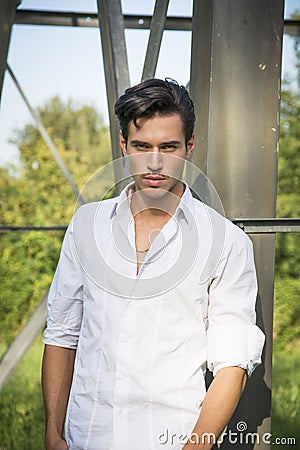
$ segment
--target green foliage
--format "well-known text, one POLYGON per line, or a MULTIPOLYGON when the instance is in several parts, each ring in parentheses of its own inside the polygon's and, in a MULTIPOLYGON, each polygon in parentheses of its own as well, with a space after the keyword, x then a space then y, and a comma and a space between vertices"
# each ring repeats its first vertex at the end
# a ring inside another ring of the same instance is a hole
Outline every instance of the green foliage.
MULTIPOLYGON (((295 437, 298 444, 300 440, 299 404, 300 400, 299 382, 300 374, 300 324, 299 320, 300 314, 300 281, 299 277, 300 265, 300 233, 279 233, 276 238, 275 293, 274 316, 274 334, 272 404, 272 431, 273 437, 295 437)), ((298 74, 297 79, 299 88, 294 92, 288 83, 283 83, 281 107, 278 178, 277 217, 300 217, 300 80, 300 62, 299 39, 295 39, 295 45, 298 74)), ((285 448, 295 448, 295 445, 291 446, 285 448)))
MULTIPOLYGON (((286 84, 282 92, 279 153, 278 178, 277 217, 300 217, 300 123, 299 119, 300 115, 300 89, 297 93, 290 90, 286 84)), ((281 277, 286 276, 295 278, 299 277, 300 255, 298 250, 300 246, 300 233, 288 234, 283 233, 276 236, 276 274, 281 277)))
POLYGON ((300 296, 300 279, 284 276, 283 278, 277 277, 275 284, 275 294, 274 317, 274 351, 282 351, 292 342, 300 338, 300 324, 299 320, 300 314, 300 304, 299 300, 300 296))
POLYGON ((19 330, 25 323, 39 301, 45 293, 50 284, 57 263, 62 237, 62 233, 55 232, 50 235, 40 232, 30 232, 26 233, 12 233, 1 236, 0 244, 2 252, 0 259, 1 284, 0 297, 0 306, 1 323, 0 334, 2 342, 6 344, 3 349, 9 345, 19 330))
MULTIPOLYGON (((300 330, 299 318, 300 314, 300 282, 299 278, 300 262, 300 233, 279 233, 276 237, 276 261, 275 294, 274 341, 275 351, 283 350, 288 343, 299 338, 300 330)), ((300 92, 300 78, 298 91, 292 91, 288 83, 283 83, 281 103, 280 139, 279 146, 278 177, 277 210, 277 217, 300 217, 300 92)), ((299 73, 300 75, 300 54, 298 50, 298 41, 295 42, 299 73)))

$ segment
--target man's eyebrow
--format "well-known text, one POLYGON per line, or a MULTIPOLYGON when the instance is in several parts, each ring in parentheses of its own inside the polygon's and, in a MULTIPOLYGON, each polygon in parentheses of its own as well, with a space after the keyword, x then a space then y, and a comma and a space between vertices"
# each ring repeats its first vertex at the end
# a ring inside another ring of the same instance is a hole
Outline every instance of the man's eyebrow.
MULTIPOLYGON (((171 141, 169 141, 163 142, 159 144, 161 146, 170 145, 180 145, 181 143, 181 141, 173 140, 171 141)), ((145 141, 137 140, 131 140, 130 143, 132 145, 146 145, 151 146, 151 144, 145 141)))
POLYGON ((181 141, 178 141, 174 140, 172 141, 163 142, 159 145, 180 145, 181 143, 181 141))
POLYGON ((143 144, 144 145, 149 145, 149 146, 151 145, 147 142, 138 140, 131 140, 130 143, 132 145, 139 145, 143 144))

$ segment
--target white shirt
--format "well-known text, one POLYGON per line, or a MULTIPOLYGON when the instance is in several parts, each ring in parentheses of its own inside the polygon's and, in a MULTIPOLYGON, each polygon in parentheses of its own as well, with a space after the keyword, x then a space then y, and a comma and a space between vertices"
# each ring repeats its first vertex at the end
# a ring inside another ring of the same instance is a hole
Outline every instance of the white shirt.
POLYGON ((251 242, 244 232, 210 208, 192 197, 187 186, 176 211, 155 239, 137 276, 134 223, 130 207, 130 191, 125 189, 119 197, 85 205, 79 208, 72 220, 65 235, 60 258, 48 298, 49 308, 47 327, 44 333, 44 343, 77 350, 73 381, 70 395, 65 428, 66 439, 70 450, 148 450, 181 449, 192 431, 197 420, 206 391, 204 377, 207 368, 215 374, 225 366, 238 366, 246 369, 249 375, 260 362, 264 338, 262 331, 255 325, 255 306, 257 287, 251 242))

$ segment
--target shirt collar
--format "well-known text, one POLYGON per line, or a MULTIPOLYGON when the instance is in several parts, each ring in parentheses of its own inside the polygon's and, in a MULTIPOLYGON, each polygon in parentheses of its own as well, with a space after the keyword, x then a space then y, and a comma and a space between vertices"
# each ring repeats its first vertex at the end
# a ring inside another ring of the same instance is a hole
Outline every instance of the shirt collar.
POLYGON ((185 189, 175 213, 175 216, 178 215, 178 218, 183 217, 186 221, 189 227, 191 227, 194 222, 194 202, 191 191, 189 187, 186 182, 183 182, 185 186, 185 189))
MULTIPOLYGON (((182 196, 173 217, 180 219, 183 218, 190 227, 192 225, 193 221, 194 204, 192 194, 189 187, 186 182, 183 181, 185 188, 184 192, 182 196)), ((130 205, 131 197, 134 192, 134 181, 124 188, 118 197, 117 196, 113 205, 110 217, 111 218, 115 215, 121 215, 128 213, 130 210, 130 205)))
POLYGON ((126 213, 130 210, 130 206, 131 196, 133 194, 134 190, 134 182, 133 182, 128 185, 121 191, 120 195, 116 197, 113 206, 111 213, 110 218, 113 218, 114 215, 120 215, 120 216, 126 213))

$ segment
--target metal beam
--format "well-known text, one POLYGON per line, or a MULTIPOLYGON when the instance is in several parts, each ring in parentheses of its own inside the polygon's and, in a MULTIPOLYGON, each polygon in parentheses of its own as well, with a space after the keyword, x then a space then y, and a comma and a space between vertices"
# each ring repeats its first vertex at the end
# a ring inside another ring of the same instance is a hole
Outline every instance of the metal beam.
MULTIPOLYGON (((114 160, 122 156, 119 144, 119 125, 114 112, 114 105, 118 97, 130 86, 129 73, 124 30, 124 22, 120 0, 97 0, 98 6, 98 14, 101 38, 103 57, 105 76, 107 97, 109 113, 112 150, 114 160)), ((115 165, 115 179, 118 181, 123 178, 122 165, 115 165)))
POLYGON ((300 232, 300 218, 263 218, 259 219, 241 218, 239 219, 232 219, 232 222, 249 234, 260 234, 279 233, 283 233, 300 232))
POLYGON ((300 36, 300 20, 287 19, 289 20, 284 20, 284 34, 287 34, 296 37, 296 36, 300 36))
POLYGON ((74 180, 59 154, 54 143, 53 142, 43 124, 39 116, 32 107, 29 102, 24 92, 9 65, 7 65, 7 69, 16 87, 24 101, 36 124, 36 126, 48 148, 52 154, 57 163, 71 187, 76 197, 81 204, 83 204, 84 200, 81 195, 74 180))
POLYGON ((194 0, 193 15, 193 19, 191 67, 191 73, 189 86, 189 90, 194 101, 194 105, 196 118, 195 135, 195 149, 193 157, 193 162, 207 175, 207 160, 209 129, 210 88, 211 76, 212 39, 213 27, 212 23, 213 17, 213 9, 211 0, 203 0, 201 3, 194 0))
MULTIPOLYGON (((193 162, 204 171, 220 195, 227 217, 234 217, 238 220, 243 217, 275 217, 277 174, 277 152, 279 132, 279 109, 283 23, 283 0, 207 0, 199 1, 195 0, 194 5, 190 91, 195 103, 197 113, 196 142, 193 162)), ((266 343, 263 366, 257 369, 247 385, 247 389, 229 426, 235 433, 238 420, 247 421, 248 431, 262 434, 270 431, 273 296, 275 235, 252 236, 259 282, 259 294, 257 306, 258 323, 266 332, 266 343)), ((234 448, 249 449, 254 447, 243 442, 243 446, 237 443, 234 448)), ((233 448, 228 440, 221 448, 233 448)), ((261 441, 260 450, 270 448, 261 441)))
POLYGON ((13 225, 1 225, 0 228, 0 233, 16 232, 20 232, 43 231, 66 231, 67 227, 67 225, 62 225, 44 226, 24 225, 17 226, 13 225))
MULTIPOLYGON (((15 24, 22 25, 36 25, 59 26, 91 27, 94 28, 99 27, 98 13, 62 11, 36 10, 18 9, 16 13, 15 24)), ((125 29, 150 29, 152 17, 151 15, 126 14, 128 15, 123 15, 125 29)), ((166 18, 165 26, 165 30, 174 30, 191 31, 192 27, 192 17, 184 17, 170 16, 166 18)))
MULTIPOLYGON (((15 22, 13 23, 20 25, 36 25, 59 26, 87 27, 98 28, 99 26, 99 22, 97 13, 81 12, 63 11, 37 10, 19 9, 16 11, 15 22)), ((148 15, 128 15, 123 15, 125 29, 150 29, 152 16, 148 15)), ((186 31, 192 31, 192 17, 185 17, 167 16, 165 23, 165 30, 186 31)), ((284 20, 284 34, 288 34, 292 36, 300 36, 300 20, 292 19, 284 20)))
POLYGON ((0 392, 30 347, 34 342, 42 330, 45 324, 47 316, 47 304, 48 292, 47 292, 31 316, 26 324, 17 336, 3 357, 0 362, 0 392))
POLYGON ((150 31, 144 64, 142 76, 142 81, 147 79, 154 78, 156 70, 159 54, 162 39, 165 26, 166 19, 169 2, 169 0, 156 0, 153 16, 151 22, 150 31))
POLYGON ((10 40, 12 26, 14 22, 16 9, 19 4, 20 4, 20 0, 1 0, 0 5, 0 103, 2 91, 7 58, 10 40))

